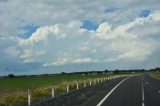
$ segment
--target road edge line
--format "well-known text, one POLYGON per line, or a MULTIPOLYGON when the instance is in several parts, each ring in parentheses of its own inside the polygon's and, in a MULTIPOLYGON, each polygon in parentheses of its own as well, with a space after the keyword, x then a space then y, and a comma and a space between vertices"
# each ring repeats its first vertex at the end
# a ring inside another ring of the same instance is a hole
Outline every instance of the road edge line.
POLYGON ((131 77, 128 77, 124 79, 120 82, 107 94, 96 106, 101 106, 103 103, 112 93, 119 85, 129 78, 131 77))

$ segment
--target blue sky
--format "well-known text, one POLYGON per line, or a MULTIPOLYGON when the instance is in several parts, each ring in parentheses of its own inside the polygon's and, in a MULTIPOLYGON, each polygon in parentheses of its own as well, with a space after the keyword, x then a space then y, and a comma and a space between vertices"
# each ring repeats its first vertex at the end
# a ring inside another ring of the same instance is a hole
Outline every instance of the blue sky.
POLYGON ((91 21, 89 20, 85 20, 81 22, 83 22, 83 24, 80 28, 86 29, 89 30, 96 30, 98 27, 98 25, 97 25, 91 21))
POLYGON ((119 0, 111 0, 113 1, 103 0, 99 1, 93 0, 87 0, 83 1, 77 0, 40 0, 36 1, 30 0, 0 0, 0 57, 0 75, 6 75, 11 73, 16 75, 29 74, 59 73, 64 72, 86 71, 95 70, 103 70, 107 69, 111 70, 118 69, 134 69, 143 68, 148 69, 158 67, 160 66, 160 36, 160 1, 158 0, 119 0))
POLYGON ((139 15, 141 17, 148 17, 151 12, 151 10, 142 10, 139 15))
POLYGON ((113 7, 108 7, 110 8, 106 8, 105 12, 107 13, 111 13, 116 11, 117 10, 121 8, 113 7))
POLYGON ((19 29, 26 30, 26 32, 25 33, 20 35, 20 37, 22 37, 24 39, 28 39, 32 34, 32 33, 36 32, 36 31, 39 27, 35 25, 27 25, 22 27, 19 29))

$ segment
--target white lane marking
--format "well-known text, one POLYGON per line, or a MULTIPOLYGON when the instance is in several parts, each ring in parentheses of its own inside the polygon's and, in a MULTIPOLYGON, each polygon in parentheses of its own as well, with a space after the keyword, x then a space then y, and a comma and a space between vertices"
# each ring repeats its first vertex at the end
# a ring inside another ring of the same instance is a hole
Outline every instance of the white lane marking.
POLYGON ((160 93, 160 91, 157 92, 160 93))
POLYGON ((144 101, 144 91, 143 82, 142 84, 142 106, 145 106, 144 101))
POLYGON ((96 106, 101 106, 103 103, 111 94, 117 87, 127 79, 131 77, 128 77, 124 79, 119 83, 106 95, 96 106))

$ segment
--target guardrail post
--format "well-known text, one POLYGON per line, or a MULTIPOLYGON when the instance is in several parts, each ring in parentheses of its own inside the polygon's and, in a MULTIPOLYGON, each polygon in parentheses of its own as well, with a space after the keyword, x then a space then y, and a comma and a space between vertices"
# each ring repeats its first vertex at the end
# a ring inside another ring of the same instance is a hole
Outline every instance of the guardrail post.
POLYGON ((31 104, 31 92, 29 88, 28 90, 28 106, 32 105, 31 104))
POLYGON ((84 87, 86 87, 86 83, 84 81, 84 87))
POLYGON ((91 87, 92 83, 90 80, 90 85, 91 87))
POLYGON ((67 93, 69 93, 69 85, 67 85, 67 93))
POLYGON ((98 78, 98 82, 99 84, 99 80, 98 78))
POLYGON ((79 88, 79 86, 77 82, 77 91, 79 88))
POLYGON ((52 86, 52 98, 54 98, 54 88, 52 86))

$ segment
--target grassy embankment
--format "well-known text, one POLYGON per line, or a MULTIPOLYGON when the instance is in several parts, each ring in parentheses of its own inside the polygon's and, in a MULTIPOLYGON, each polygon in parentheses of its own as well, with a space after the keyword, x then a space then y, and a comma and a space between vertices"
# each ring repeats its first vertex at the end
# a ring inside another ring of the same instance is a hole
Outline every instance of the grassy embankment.
POLYGON ((87 76, 81 75, 52 75, 50 76, 36 76, 22 77, 8 78, 0 79, 0 94, 3 93, 7 92, 11 92, 19 90, 22 90, 30 88, 36 88, 40 87, 49 86, 53 84, 54 83, 55 85, 65 82, 69 82, 77 80, 77 81, 91 79, 105 76, 103 75, 85 75, 87 76))
POLYGON ((51 88, 46 86, 56 85, 55 86, 55 92, 64 92, 66 89, 66 85, 68 85, 69 84, 71 89, 76 87, 76 82, 77 82, 82 86, 84 82, 88 83, 89 85, 89 80, 92 80, 93 82, 93 79, 100 78, 108 76, 108 75, 104 74, 106 75, 101 74, 99 75, 84 75, 78 74, 80 75, 56 75, 38 76, 28 76, 24 77, 6 78, 0 79, 0 94, 0 106, 7 106, 11 104, 15 104, 20 103, 21 106, 24 103, 26 106, 27 98, 27 94, 26 90, 29 88, 32 89, 33 87, 32 94, 32 100, 34 100, 38 98, 39 97, 51 95, 51 88), (19 90, 24 90, 24 92, 20 93, 10 93, 5 96, 2 96, 1 94, 3 94, 8 92, 21 91, 19 90), (45 89, 42 88, 45 87, 45 89), (34 89, 37 88, 39 89, 34 89))
POLYGON ((152 76, 156 78, 160 78, 160 72, 156 72, 152 73, 152 76))
MULTIPOLYGON (((7 106, 11 104, 15 104, 19 103, 20 105, 25 104, 26 106, 27 100, 27 89, 31 89, 32 101, 36 100, 41 97, 47 96, 51 96, 51 84, 53 88, 53 83, 56 95, 58 93, 66 92, 66 86, 69 85, 69 88, 72 89, 76 89, 76 85, 78 81, 79 85, 79 88, 84 87, 84 83, 86 83, 86 86, 89 86, 89 82, 92 81, 92 83, 94 83, 101 79, 101 78, 105 78, 111 76, 116 76, 113 74, 110 75, 106 74, 99 74, 93 75, 95 74, 89 75, 84 75, 80 74, 76 75, 56 75, 38 76, 27 76, 23 77, 7 78, 0 79, 0 106, 7 106), (15 95, 13 92, 16 91, 20 91, 23 90, 22 92, 15 92, 15 95), (3 93, 7 93, 6 96, 2 96, 3 93), (8 94, 7 92, 12 92, 8 94)), ((125 73, 119 73, 121 74, 115 74, 117 75, 121 75, 125 73)), ((126 72, 125 74, 127 74, 126 72)))

